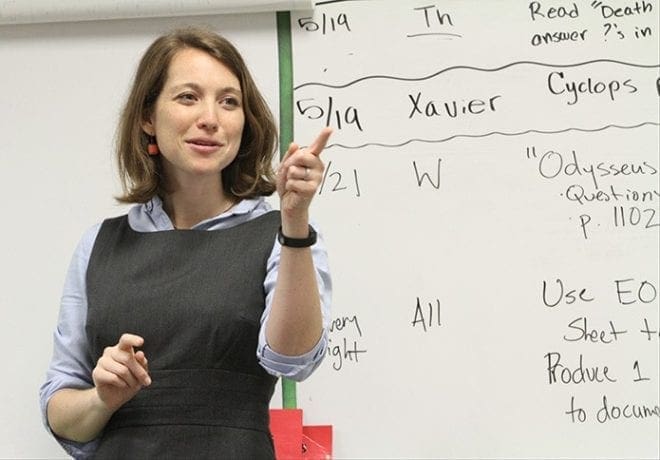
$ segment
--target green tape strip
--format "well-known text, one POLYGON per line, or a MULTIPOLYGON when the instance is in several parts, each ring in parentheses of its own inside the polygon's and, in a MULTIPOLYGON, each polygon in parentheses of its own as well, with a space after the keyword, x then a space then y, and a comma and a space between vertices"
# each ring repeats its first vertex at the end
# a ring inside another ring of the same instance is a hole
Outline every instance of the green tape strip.
MULTIPOLYGON (((290 12, 284 11, 276 13, 277 25, 278 55, 279 67, 279 104, 280 158, 282 158, 286 152, 290 143, 293 141, 293 71, 290 18, 290 12)), ((284 409, 293 409, 297 408, 296 392, 296 383, 290 379, 282 378, 282 405, 284 409)))
POLYGON ((279 106, 280 110, 279 117, 280 139, 280 159, 286 152, 289 145, 293 140, 294 121, 293 118, 293 71, 292 44, 290 22, 290 13, 287 11, 277 13, 278 54, 279 66, 279 106))

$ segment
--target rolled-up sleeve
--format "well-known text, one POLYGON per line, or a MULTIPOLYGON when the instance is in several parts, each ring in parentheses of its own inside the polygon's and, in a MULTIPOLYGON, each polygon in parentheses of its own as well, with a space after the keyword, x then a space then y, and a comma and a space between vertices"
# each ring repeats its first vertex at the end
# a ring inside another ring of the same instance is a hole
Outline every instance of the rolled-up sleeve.
POLYGON ((68 453, 75 458, 90 458, 96 447, 95 442, 79 443, 60 438, 52 432, 48 423, 47 413, 48 403, 55 392, 64 388, 89 388, 93 386, 91 376, 93 368, 93 361, 90 355, 85 330, 87 311, 86 286, 85 277, 90 254, 100 225, 91 228, 84 234, 73 255, 65 280, 61 301, 57 327, 53 336, 53 355, 46 376, 46 380, 40 389, 40 405, 44 425, 68 453))
POLYGON ((281 245, 276 241, 268 261, 266 278, 264 282, 264 287, 266 294, 266 306, 262 316, 257 355, 259 361, 266 371, 275 376, 288 378, 297 381, 301 381, 307 378, 320 364, 326 353, 330 320, 332 285, 327 253, 324 240, 317 228, 318 237, 317 241, 311 248, 320 298, 323 330, 319 340, 312 350, 302 355, 296 356, 287 356, 277 353, 270 348, 267 342, 265 332, 266 326, 271 309, 277 278, 281 249, 281 245))

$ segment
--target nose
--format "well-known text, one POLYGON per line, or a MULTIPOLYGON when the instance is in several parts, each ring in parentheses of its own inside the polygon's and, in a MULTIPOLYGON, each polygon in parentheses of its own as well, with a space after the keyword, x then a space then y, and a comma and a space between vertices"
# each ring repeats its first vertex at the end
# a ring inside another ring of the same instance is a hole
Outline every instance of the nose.
POLYGON ((202 130, 214 132, 218 130, 219 124, 218 117, 214 105, 207 105, 202 112, 199 117, 197 121, 197 127, 202 130))

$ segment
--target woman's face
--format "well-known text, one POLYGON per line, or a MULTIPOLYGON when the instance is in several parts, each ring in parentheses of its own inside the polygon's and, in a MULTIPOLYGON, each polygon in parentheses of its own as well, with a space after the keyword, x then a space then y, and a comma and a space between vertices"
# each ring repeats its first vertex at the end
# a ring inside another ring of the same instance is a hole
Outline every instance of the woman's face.
POLYGON ((225 65, 205 52, 194 48, 187 48, 178 52, 171 61, 166 80, 149 121, 142 127, 147 134, 156 136, 158 146, 162 156, 163 169, 167 184, 179 187, 189 184, 201 184, 200 180, 221 181, 220 172, 232 162, 238 153, 245 119, 242 104, 242 94, 239 80, 225 65))

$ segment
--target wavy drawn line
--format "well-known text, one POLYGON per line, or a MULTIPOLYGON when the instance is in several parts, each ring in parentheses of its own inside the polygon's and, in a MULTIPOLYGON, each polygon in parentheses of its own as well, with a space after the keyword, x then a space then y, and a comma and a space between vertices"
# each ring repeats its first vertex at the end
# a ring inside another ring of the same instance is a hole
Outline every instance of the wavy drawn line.
POLYGON ((318 82, 307 82, 294 87, 294 91, 309 86, 318 86, 336 89, 342 89, 367 80, 380 79, 385 79, 411 82, 428 80, 436 77, 443 73, 455 70, 471 70, 483 72, 497 72, 515 66, 524 64, 544 67, 563 68, 579 67, 596 63, 612 63, 627 66, 641 68, 660 68, 660 64, 647 65, 643 64, 638 64, 622 61, 607 59, 598 59, 594 60, 572 64, 554 64, 530 61, 519 61, 493 68, 484 68, 469 66, 454 66, 446 68, 432 74, 421 77, 400 77, 388 75, 370 75, 362 77, 340 85, 335 85, 318 82))
POLYGON ((351 150, 356 149, 361 149, 366 147, 373 146, 388 148, 398 148, 415 142, 426 143, 441 143, 460 138, 483 138, 495 135, 499 135, 507 137, 513 137, 532 133, 541 134, 558 134, 573 131, 592 133, 606 130, 611 128, 628 129, 634 129, 646 126, 660 126, 660 123, 648 121, 640 123, 635 125, 625 126, 611 124, 598 128, 591 129, 581 128, 568 128, 561 130, 542 130, 530 129, 525 131, 509 133, 496 131, 483 134, 474 135, 468 134, 457 134, 446 138, 434 140, 428 139, 412 139, 396 144, 391 144, 375 142, 367 143, 356 146, 349 146, 337 143, 327 144, 326 149, 337 147, 351 150))

